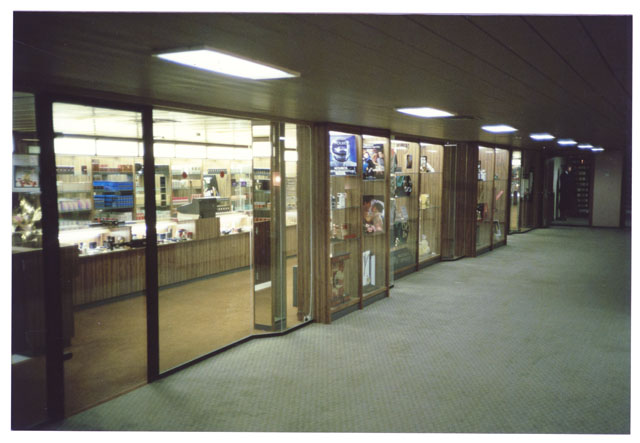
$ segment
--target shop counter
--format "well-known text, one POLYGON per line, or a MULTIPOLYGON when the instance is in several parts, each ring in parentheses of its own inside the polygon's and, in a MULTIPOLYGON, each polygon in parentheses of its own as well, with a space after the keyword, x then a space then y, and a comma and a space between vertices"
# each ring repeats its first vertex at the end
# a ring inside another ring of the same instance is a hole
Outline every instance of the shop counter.
MULTIPOLYGON (((209 236, 202 235, 201 231, 193 240, 162 243, 158 244, 158 275, 160 287, 248 267, 252 264, 251 249, 251 236, 249 231, 223 235, 211 230, 209 236)), ((77 255, 73 259, 77 269, 73 283, 73 306, 79 306, 94 303, 129 294, 138 293, 145 290, 145 247, 140 248, 122 249, 99 253, 77 255)), ((297 255, 297 235, 296 226, 290 226, 286 228, 287 234, 287 256, 297 255)))

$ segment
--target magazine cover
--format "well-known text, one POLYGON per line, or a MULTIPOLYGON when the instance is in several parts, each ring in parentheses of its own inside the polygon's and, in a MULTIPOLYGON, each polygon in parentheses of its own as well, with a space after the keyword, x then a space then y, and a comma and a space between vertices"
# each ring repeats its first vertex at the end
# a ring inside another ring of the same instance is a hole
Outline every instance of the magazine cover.
POLYGON ((366 144, 363 148, 363 178, 368 179, 384 179, 384 167, 385 163, 384 154, 384 144, 380 143, 381 144, 366 144))
POLYGON ((356 137, 353 135, 330 135, 330 175, 337 176, 349 176, 356 175, 357 162, 356 137))

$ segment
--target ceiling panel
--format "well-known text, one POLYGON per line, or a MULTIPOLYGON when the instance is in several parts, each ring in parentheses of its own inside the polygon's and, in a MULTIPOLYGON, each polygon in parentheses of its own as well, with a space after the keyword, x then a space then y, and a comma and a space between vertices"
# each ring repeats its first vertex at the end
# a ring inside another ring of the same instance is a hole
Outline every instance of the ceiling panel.
POLYGON ((32 90, 42 86, 70 92, 90 90, 100 94, 137 97, 144 102, 178 103, 204 108, 287 119, 347 123, 445 139, 508 143, 520 146, 530 144, 527 133, 545 130, 613 148, 629 147, 631 71, 630 17, 548 17, 484 16, 269 14, 91 13, 16 13, 14 25, 14 82, 21 87, 32 90), (209 45, 301 72, 301 78, 271 81, 248 81, 189 69, 151 57, 157 50, 209 45), (396 113, 395 106, 430 105, 475 118, 471 119, 425 120, 396 113), (480 130, 482 123, 509 123, 521 131, 513 136, 495 136, 480 130))

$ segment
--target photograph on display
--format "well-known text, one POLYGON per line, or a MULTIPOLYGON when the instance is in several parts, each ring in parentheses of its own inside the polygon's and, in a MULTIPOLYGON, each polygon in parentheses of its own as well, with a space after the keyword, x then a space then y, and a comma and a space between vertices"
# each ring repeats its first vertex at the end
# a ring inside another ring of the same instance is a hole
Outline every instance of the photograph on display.
POLYGON ((395 196, 398 197, 403 197, 411 195, 413 187, 413 181, 410 175, 400 175, 396 177, 396 181, 395 196))
POLYGON ((384 232, 384 219, 385 215, 384 196, 380 195, 363 195, 363 202, 362 210, 363 214, 363 232, 370 234, 384 232))
POLYGON ((38 156, 34 155, 14 155, 13 162, 13 186, 14 192, 19 192, 24 191, 33 192, 39 190, 39 177, 38 156))
POLYGON ((330 175, 335 176, 351 176, 356 175, 357 163, 356 135, 330 135, 330 175))
POLYGON ((363 178, 368 179, 384 179, 384 144, 380 143, 376 143, 374 144, 366 144, 363 148, 363 178))

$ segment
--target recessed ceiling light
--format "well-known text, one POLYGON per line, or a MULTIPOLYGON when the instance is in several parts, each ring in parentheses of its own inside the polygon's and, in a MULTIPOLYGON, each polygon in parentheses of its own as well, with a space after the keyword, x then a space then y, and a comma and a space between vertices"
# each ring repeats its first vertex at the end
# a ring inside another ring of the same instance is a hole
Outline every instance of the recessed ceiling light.
POLYGON ((530 133, 530 138, 537 141, 551 140, 555 138, 554 136, 548 133, 532 133, 531 135, 530 133))
POLYGON ((576 145, 577 143, 577 142, 571 139, 559 139, 557 142, 558 144, 563 146, 576 145))
POLYGON ((170 51, 154 55, 164 60, 196 68, 232 76, 256 80, 275 79, 283 78, 300 77, 299 73, 260 62, 253 61, 246 58, 227 53, 216 49, 203 47, 191 49, 170 51))
POLYGON ((593 153, 594 152, 599 152, 604 151, 604 148, 600 147, 596 147, 591 149, 593 153))
POLYGON ((503 133, 514 132, 518 130, 510 126, 502 124, 497 124, 499 125, 490 125, 482 126, 482 129, 488 132, 495 133, 503 133))
POLYGON ((449 112, 428 107, 415 107, 413 108, 397 108, 396 110, 399 112, 414 116, 425 118, 441 118, 450 117, 455 115, 449 112))
POLYGON ((590 149, 594 147, 590 144, 586 143, 582 143, 577 145, 577 147, 581 149, 590 149))

